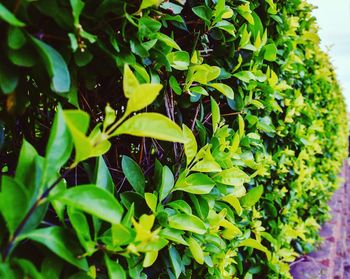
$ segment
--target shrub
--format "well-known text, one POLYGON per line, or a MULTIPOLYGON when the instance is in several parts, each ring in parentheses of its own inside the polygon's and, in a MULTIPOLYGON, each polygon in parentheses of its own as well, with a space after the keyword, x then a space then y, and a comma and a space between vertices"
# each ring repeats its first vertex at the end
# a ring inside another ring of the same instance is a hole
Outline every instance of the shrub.
POLYGON ((0 2, 0 32, 2 51, 0 55, 1 123, 1 161, 2 173, 0 199, 0 244, 3 261, 0 265, 1 278, 198 278, 290 278, 289 265, 299 254, 310 252, 319 239, 317 230, 328 217, 327 202, 337 187, 337 177, 346 154, 347 142, 346 110, 341 92, 328 56, 320 50, 315 20, 311 15, 311 6, 302 0, 284 1, 198 1, 192 0, 162 1, 146 0, 138 1, 93 0, 5 1, 0 2))

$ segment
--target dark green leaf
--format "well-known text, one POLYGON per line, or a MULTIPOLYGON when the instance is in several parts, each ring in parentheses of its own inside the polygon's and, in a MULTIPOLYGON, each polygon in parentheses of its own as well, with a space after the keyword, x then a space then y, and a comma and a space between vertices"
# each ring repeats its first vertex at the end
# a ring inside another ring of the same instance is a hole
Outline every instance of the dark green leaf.
POLYGON ((68 92, 70 88, 70 75, 66 63, 59 52, 58 52, 52 47, 42 41, 39 40, 32 36, 29 36, 32 40, 38 51, 51 78, 51 86, 53 91, 60 93, 68 92))
POLYGON ((125 155, 122 158, 122 169, 126 178, 135 191, 141 194, 143 194, 145 189, 145 178, 141 169, 137 163, 131 158, 125 155))
POLYGON ((53 252, 58 256, 75 266, 83 270, 88 270, 88 264, 86 258, 79 258, 80 255, 82 255, 82 251, 75 240, 64 228, 56 226, 53 226, 45 228, 39 229, 30 232, 22 236, 22 239, 27 238, 35 241, 45 246, 53 252))

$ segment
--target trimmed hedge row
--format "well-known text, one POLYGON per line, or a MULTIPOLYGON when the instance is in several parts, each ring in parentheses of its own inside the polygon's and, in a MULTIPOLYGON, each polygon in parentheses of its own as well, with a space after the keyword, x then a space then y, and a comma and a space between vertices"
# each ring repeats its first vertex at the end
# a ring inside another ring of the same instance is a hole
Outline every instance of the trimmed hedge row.
POLYGON ((286 1, 260 0, 250 1, 236 0, 199 1, 191 0, 162 1, 154 0, 130 1, 107 0, 101 1, 84 0, 14 1, 5 0, 0 3, 0 35, 1 39, 0 66, 0 126, 1 169, 0 216, 1 278, 246 278, 291 278, 289 266, 300 254, 310 252, 318 241, 318 228, 329 216, 327 202, 338 185, 338 175, 347 151, 347 120, 345 104, 328 56, 320 50, 315 18, 311 16, 312 6, 301 0, 286 1))

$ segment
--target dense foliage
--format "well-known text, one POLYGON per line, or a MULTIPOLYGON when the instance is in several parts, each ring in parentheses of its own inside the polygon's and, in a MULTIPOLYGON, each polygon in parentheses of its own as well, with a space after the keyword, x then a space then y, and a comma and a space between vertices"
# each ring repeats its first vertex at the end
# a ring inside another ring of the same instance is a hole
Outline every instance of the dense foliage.
POLYGON ((311 15, 312 6, 301 0, 215 0, 133 1, 111 0, 61 0, 17 1, 5 0, 0 2, 0 116, 1 179, 0 218, 1 278, 290 278, 289 265, 300 254, 309 252, 317 242, 319 226, 328 218, 327 202, 337 186, 337 177, 346 154, 347 130, 345 105, 329 58, 320 49, 315 20, 311 15))

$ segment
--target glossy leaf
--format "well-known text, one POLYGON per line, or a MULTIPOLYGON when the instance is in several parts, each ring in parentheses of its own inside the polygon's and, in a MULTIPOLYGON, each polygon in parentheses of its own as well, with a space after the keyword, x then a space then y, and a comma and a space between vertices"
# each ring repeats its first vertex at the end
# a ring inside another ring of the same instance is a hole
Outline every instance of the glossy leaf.
POLYGON ((218 104, 217 103, 214 98, 211 97, 211 104, 212 120, 213 134, 216 131, 220 122, 220 117, 221 117, 220 113, 220 109, 218 104))
POLYGON ((199 264, 203 264, 204 262, 204 256, 203 251, 199 244, 194 238, 190 237, 188 240, 189 248, 191 252, 193 257, 199 264))
POLYGON ((158 256, 158 251, 150 251, 145 253, 145 257, 143 263, 143 267, 149 267, 153 265, 156 260, 158 256))
POLYGON ((133 112, 138 111, 144 108, 153 103, 162 88, 162 84, 141 84, 134 88, 134 90, 127 104, 125 115, 128 115, 133 112))
MULTIPOLYGON (((26 234, 25 237, 32 240, 42 244, 58 256, 66 261, 79 268, 86 271, 88 270, 88 266, 86 258, 79 258, 77 257, 83 253, 80 248, 71 236, 64 228, 56 226, 52 226, 46 228, 38 229, 26 234)), ((21 237, 24 238, 24 236, 21 237)))
POLYGON ((57 171, 66 163, 70 156, 73 148, 72 139, 67 126, 64 118, 64 114, 61 107, 59 106, 56 113, 48 142, 46 149, 46 161, 51 172, 52 171, 57 171))
POLYGON ((247 247, 251 247, 255 249, 259 250, 265 253, 269 261, 271 258, 271 254, 265 246, 264 246, 256 240, 254 239, 249 238, 249 239, 244 240, 240 243, 238 247, 246 246, 247 247))
POLYGON ((172 172, 169 167, 165 166, 164 166, 162 170, 161 185, 160 183, 159 194, 159 201, 162 201, 168 196, 172 189, 174 185, 174 176, 172 172))
POLYGON ((250 180, 248 175, 240 169, 233 167, 234 168, 227 169, 213 176, 213 180, 220 183, 233 186, 240 186, 249 181, 250 180))
POLYGON ((197 217, 193 215, 183 214, 175 214, 177 215, 170 216, 168 220, 169 222, 169 227, 180 230, 183 230, 193 232, 199 234, 203 234, 207 232, 206 227, 202 220, 197 217))
POLYGON ((123 123, 113 134, 113 136, 123 134, 127 134, 135 136, 144 137, 150 137, 156 139, 174 142, 184 142, 181 128, 176 124, 166 117, 160 114, 156 113, 141 113, 132 117, 123 123))
POLYGON ((240 200, 243 207, 247 208, 251 208, 252 207, 258 202, 262 195, 264 190, 263 186, 259 186, 252 189, 244 196, 240 200))
POLYGON ((113 224, 118 224, 121 220, 123 212, 123 209, 117 200, 113 196, 112 194, 101 188, 99 188, 93 185, 81 185, 69 189, 52 197, 51 196, 51 200, 59 200, 67 205, 90 214, 113 224))
POLYGON ((183 70, 181 71, 188 69, 189 63, 190 58, 188 52, 182 51, 175 51, 177 52, 172 52, 167 55, 167 59, 168 59, 170 64, 173 68, 179 70, 183 70))
POLYGON ((66 63, 59 52, 57 52, 54 48, 47 44, 31 36, 30 38, 36 47, 40 56, 45 63, 45 67, 49 74, 51 79, 51 86, 53 91, 60 93, 68 92, 70 88, 71 81, 69 72, 66 63))
POLYGON ((183 124, 182 126, 183 130, 184 144, 184 149, 186 157, 187 166, 190 164, 195 157, 197 153, 198 148, 196 139, 191 130, 187 126, 183 124))
POLYGON ((238 199, 235 195, 231 194, 223 197, 222 200, 230 204, 236 211, 238 215, 240 217, 243 211, 243 210, 238 199))
POLYGON ((131 158, 125 155, 122 158, 122 169, 126 178, 135 191, 141 194, 145 193, 144 192, 145 186, 145 178, 143 173, 141 169, 137 163, 131 158))
POLYGON ((24 217, 28 208, 29 204, 28 198, 28 194, 24 186, 19 183, 14 179, 8 176, 3 176, 1 180, 0 205, 0 209, 1 214, 5 220, 7 226, 11 235, 12 235, 24 217))
POLYGON ((112 260, 106 255, 105 254, 104 258, 108 272, 108 275, 110 279, 126 279, 126 273, 122 266, 116 261, 112 260))
POLYGON ((13 26, 21 27, 25 26, 25 23, 16 18, 14 14, 9 11, 4 5, 0 3, 0 19, 1 19, 6 22, 13 26))
POLYGON ((134 92, 135 92, 135 87, 136 89, 139 85, 139 82, 133 73, 127 63, 124 65, 123 80, 123 90, 126 98, 131 98, 134 92))
POLYGON ((208 176, 204 174, 200 173, 194 173, 183 179, 177 181, 176 186, 175 184, 174 190, 178 190, 190 193, 197 194, 209 194, 215 185, 215 182, 208 176))
POLYGON ((157 196, 152 193, 145 193, 145 199, 147 204, 153 213, 157 212, 156 211, 157 205, 157 196))

